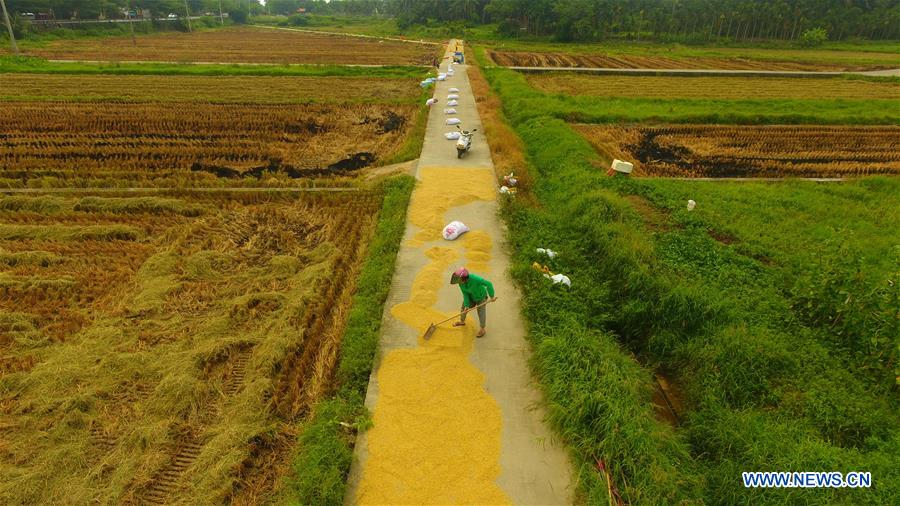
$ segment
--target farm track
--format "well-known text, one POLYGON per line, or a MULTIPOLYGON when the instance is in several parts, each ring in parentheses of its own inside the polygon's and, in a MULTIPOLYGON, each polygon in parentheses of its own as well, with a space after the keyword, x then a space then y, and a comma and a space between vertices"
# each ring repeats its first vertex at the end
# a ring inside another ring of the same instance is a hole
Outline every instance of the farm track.
POLYGON ((177 451, 173 456, 171 463, 154 477, 151 483, 140 497, 138 504, 168 504, 170 495, 176 490, 178 481, 187 469, 192 465, 199 455, 203 446, 195 436, 188 436, 187 438, 179 442, 177 451))
POLYGON ((315 390, 324 389, 330 378, 320 377, 316 379, 316 374, 330 376, 336 355, 332 356, 329 351, 335 350, 336 342, 342 332, 344 316, 341 309, 349 304, 360 260, 360 246, 363 242, 361 221, 345 212, 333 229, 344 236, 341 246, 343 253, 334 268, 334 276, 314 307, 306 316, 304 338, 297 349, 291 354, 283 368, 273 402, 276 412, 286 420, 293 420, 305 413, 317 396, 315 390))
MULTIPOLYGON (((177 490, 179 482, 186 472, 194 463, 202 452, 204 445, 202 441, 202 429, 187 430, 176 446, 177 450, 173 453, 169 464, 155 474, 151 481, 139 495, 141 504, 168 504, 173 493, 177 490)), ((209 420, 216 418, 216 408, 224 402, 238 394, 243 386, 247 365, 252 353, 252 348, 245 347, 236 349, 232 358, 228 361, 230 368, 222 390, 223 396, 205 407, 205 413, 200 417, 209 420)))
MULTIPOLYGON (((136 504, 169 504, 185 474, 201 454, 205 445, 203 441, 203 428, 193 427, 186 430, 182 428, 182 434, 178 439, 168 464, 156 472, 148 484, 135 493, 136 504)), ((234 350, 226 365, 226 377, 223 384, 222 395, 211 399, 203 408, 199 417, 203 423, 210 423, 219 417, 218 411, 221 406, 240 392, 243 387, 248 365, 253 351, 252 347, 239 347, 234 350)))

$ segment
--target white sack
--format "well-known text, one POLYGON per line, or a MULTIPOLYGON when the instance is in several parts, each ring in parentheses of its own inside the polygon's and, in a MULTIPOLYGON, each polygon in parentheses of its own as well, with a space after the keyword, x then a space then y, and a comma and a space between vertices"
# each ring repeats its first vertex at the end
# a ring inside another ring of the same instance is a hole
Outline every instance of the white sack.
POLYGON ((464 233, 469 231, 469 229, 466 225, 461 222, 457 221, 453 221, 443 228, 442 235, 445 240, 454 240, 464 233))

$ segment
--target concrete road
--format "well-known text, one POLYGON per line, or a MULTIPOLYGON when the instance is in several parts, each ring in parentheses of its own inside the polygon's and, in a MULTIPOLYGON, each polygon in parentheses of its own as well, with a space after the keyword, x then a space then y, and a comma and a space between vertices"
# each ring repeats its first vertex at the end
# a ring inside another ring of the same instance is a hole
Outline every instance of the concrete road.
MULTIPOLYGON (((431 110, 405 234, 384 316, 379 350, 365 402, 373 414, 373 428, 358 437, 346 500, 346 504, 570 504, 573 500, 574 484, 568 457, 544 423, 543 399, 526 363, 530 354, 520 313, 519 295, 509 275, 502 223, 498 215, 497 182, 485 138, 477 133, 470 154, 458 160, 454 143, 443 136, 456 128, 445 124, 448 118, 459 117, 465 129, 482 129, 464 65, 455 65, 455 75, 437 84, 434 95, 440 100, 431 110), (450 273, 460 264, 492 281, 498 300, 487 306, 487 336, 476 339, 478 318, 472 313, 463 329, 443 324, 428 342, 421 338, 429 324, 457 312, 462 299, 458 287, 449 284, 450 273), (443 226, 456 219, 472 229, 455 241, 445 241, 440 234, 443 226), (449 94, 459 95, 456 114, 445 114, 449 94)), ((447 70, 447 59, 440 68, 447 70)))

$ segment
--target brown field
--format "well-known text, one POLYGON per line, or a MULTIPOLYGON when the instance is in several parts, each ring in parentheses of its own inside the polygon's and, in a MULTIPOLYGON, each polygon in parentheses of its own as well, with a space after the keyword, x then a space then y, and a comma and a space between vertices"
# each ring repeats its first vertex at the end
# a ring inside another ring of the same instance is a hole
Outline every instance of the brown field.
POLYGON ((582 95, 602 97, 716 99, 900 99, 900 84, 891 82, 878 82, 833 78, 813 79, 734 77, 673 77, 637 76, 592 76, 572 74, 532 74, 525 77, 530 84, 543 92, 555 94, 582 95))
POLYGON ((815 62, 779 61, 763 61, 744 58, 725 58, 705 57, 675 58, 656 56, 586 54, 573 54, 558 52, 519 52, 490 50, 489 55, 496 65, 523 67, 567 67, 590 68, 645 69, 708 69, 731 70, 770 70, 793 71, 850 71, 871 70, 896 67, 886 66, 815 62))
POLYGON ((589 140, 604 158, 618 158, 635 163, 635 176, 717 177, 839 177, 878 174, 900 174, 900 127, 788 126, 717 126, 713 125, 691 126, 627 127, 592 125, 574 125, 575 129, 589 140))
POLYGON ((130 61, 202 62, 219 63, 336 64, 399 65, 429 65, 438 50, 436 46, 365 38, 249 27, 239 27, 187 33, 169 32, 138 37, 138 43, 134 47, 130 37, 110 37, 90 39, 77 39, 52 41, 40 47, 26 50, 26 54, 51 59, 74 60, 130 61))
POLYGON ((410 135, 415 106, 209 104, 117 103, 6 102, 0 125, 0 184, 7 186, 26 186, 36 181, 56 185, 114 185, 123 181, 137 185, 215 185, 218 178, 251 181, 278 179, 284 182, 307 178, 344 176, 388 158, 400 148, 410 135))
POLYGON ((56 101, 97 101, 255 103, 376 103, 395 104, 415 102, 421 93, 417 79, 389 78, 317 77, 280 77, 258 76, 96 75, 8 74, 0 74, 0 100, 29 101, 51 100, 56 101))
POLYGON ((381 194, 360 191, 349 196, 267 196, 256 194, 234 197, 0 197, 0 472, 0 502, 7 504, 86 504, 257 503, 272 490, 276 477, 289 466, 295 426, 329 389, 356 275, 372 232, 381 194))

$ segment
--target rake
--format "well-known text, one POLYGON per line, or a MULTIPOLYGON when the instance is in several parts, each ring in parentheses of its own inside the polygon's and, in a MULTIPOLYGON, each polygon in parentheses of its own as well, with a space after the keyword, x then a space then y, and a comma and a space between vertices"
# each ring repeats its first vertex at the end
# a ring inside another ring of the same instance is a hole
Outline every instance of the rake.
POLYGON ((424 334, 423 339, 428 341, 430 338, 437 329, 438 326, 459 317, 464 314, 481 307, 491 302, 491 299, 487 299, 486 301, 480 304, 467 309, 446 319, 436 323, 432 323, 429 327, 424 334))

